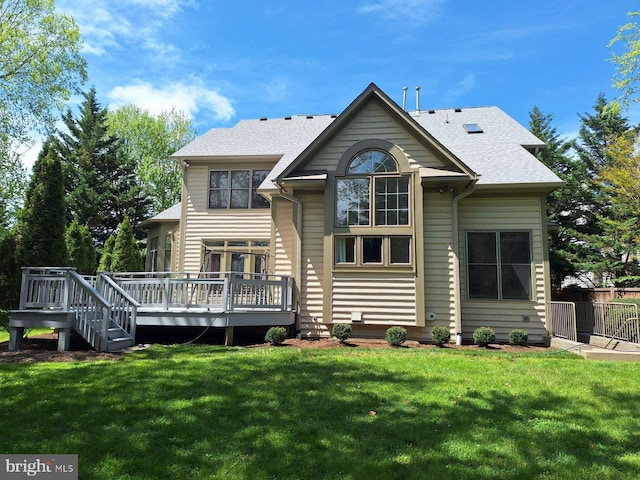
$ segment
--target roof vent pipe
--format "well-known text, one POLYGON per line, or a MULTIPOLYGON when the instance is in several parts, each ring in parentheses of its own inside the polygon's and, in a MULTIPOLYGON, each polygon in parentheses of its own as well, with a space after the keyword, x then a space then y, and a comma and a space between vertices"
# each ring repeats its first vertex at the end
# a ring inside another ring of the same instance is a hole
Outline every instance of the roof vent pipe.
POLYGON ((408 87, 404 86, 406 87, 403 87, 403 104, 402 109, 406 111, 406 107, 407 93, 408 87))
POLYGON ((416 86, 416 111, 419 112, 420 110, 420 88, 422 88, 418 86, 417 88, 416 86))

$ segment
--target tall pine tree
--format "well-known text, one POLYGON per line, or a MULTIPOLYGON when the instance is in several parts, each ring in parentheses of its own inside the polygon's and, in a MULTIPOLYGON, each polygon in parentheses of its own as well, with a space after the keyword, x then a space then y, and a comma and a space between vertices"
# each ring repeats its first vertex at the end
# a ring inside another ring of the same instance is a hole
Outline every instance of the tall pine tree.
MULTIPOLYGON (((67 218, 69 222, 74 220, 89 227, 95 246, 103 245, 107 238, 116 231, 120 220, 127 214, 134 226, 148 216, 149 205, 135 176, 135 164, 123 154, 118 138, 108 134, 106 124, 107 110, 100 107, 96 98, 96 90, 92 88, 86 92, 77 117, 69 109, 62 118, 68 132, 60 131, 58 135, 58 146, 63 162, 65 177, 65 190, 67 197, 67 218)), ((136 234, 140 239, 144 232, 137 230, 136 234)))
POLYGON ((610 192, 603 185, 599 178, 601 170, 607 168, 611 161, 609 150, 612 140, 630 130, 628 120, 622 116, 619 110, 609 108, 604 94, 600 93, 594 105, 594 113, 580 115, 581 125, 575 147, 583 179, 574 192, 575 198, 574 212, 575 218, 574 236, 580 252, 576 259, 575 264, 583 279, 588 279, 596 287, 607 285, 615 275, 615 266, 620 260, 621 253, 616 246, 617 234, 608 221, 611 215, 611 203, 610 192))
POLYGON ((19 265, 36 267, 45 266, 67 266, 67 253, 65 241, 65 217, 64 184, 61 163, 50 138, 45 142, 37 160, 33 167, 33 172, 26 195, 24 207, 19 220, 20 239, 17 252, 17 256, 19 265))
POLYGON ((561 138, 553 124, 553 115, 543 113, 536 105, 531 112, 529 126, 532 133, 545 142, 546 146, 537 153, 538 159, 557 174, 566 184, 547 195, 547 218, 557 227, 550 229, 549 249, 552 285, 556 288, 560 288, 564 277, 575 275, 576 245, 573 241, 573 233, 577 208, 574 192, 580 185, 582 181, 582 172, 579 165, 570 156, 572 142, 561 138))

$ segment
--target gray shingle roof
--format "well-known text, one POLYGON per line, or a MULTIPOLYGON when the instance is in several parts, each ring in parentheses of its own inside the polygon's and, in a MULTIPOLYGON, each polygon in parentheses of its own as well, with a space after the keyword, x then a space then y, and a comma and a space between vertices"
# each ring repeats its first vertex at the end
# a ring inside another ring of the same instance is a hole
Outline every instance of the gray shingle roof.
POLYGON ((142 223, 142 228, 149 226, 151 223, 167 221, 173 221, 171 220, 179 221, 181 217, 181 203, 176 203, 178 204, 172 206, 165 210, 159 213, 153 217, 146 220, 142 223))
MULTIPOLYGON (((431 111, 409 112, 411 117, 465 164, 480 176, 479 185, 522 184, 560 184, 560 179, 522 146, 541 147, 545 144, 497 107, 462 108, 459 112, 452 109, 442 109, 431 111), (484 132, 469 134, 462 126, 466 123, 477 123, 484 132)), ((273 188, 272 181, 302 153, 304 149, 324 131, 334 120, 336 116, 326 115, 302 116, 287 119, 243 120, 231 128, 218 128, 210 130, 172 155, 175 159, 201 158, 221 156, 249 156, 270 155, 279 156, 280 159, 260 188, 273 188)))
POLYGON ((557 176, 523 147, 543 147, 545 144, 517 122, 497 107, 473 107, 456 110, 452 109, 442 109, 409 113, 415 120, 465 164, 480 176, 478 185, 554 183, 562 182, 557 176), (482 133, 467 133, 463 124, 476 124, 482 129, 482 133))

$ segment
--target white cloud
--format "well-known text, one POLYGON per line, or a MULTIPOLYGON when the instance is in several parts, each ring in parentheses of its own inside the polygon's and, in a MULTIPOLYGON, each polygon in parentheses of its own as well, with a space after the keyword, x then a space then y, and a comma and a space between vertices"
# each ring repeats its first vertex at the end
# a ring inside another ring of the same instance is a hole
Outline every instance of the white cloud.
POLYGON ((440 16, 440 5, 448 0, 380 0, 365 4, 357 10, 359 13, 379 16, 386 20, 400 20, 412 24, 423 24, 432 21, 440 16))
POLYGON ((475 88, 476 88, 477 84, 476 76, 473 74, 467 74, 463 79, 459 81, 446 91, 443 95, 441 101, 443 105, 451 106, 455 106, 454 104, 458 99, 466 94, 475 88))
POLYGON ((187 113, 193 117, 201 111, 209 112, 214 120, 228 121, 236 114, 232 105, 231 100, 213 89, 209 89, 199 84, 186 85, 182 83, 174 83, 157 89, 148 83, 141 82, 136 84, 119 86, 112 89, 108 95, 111 101, 110 108, 115 108, 127 103, 132 103, 154 115, 158 115, 163 111, 167 111, 174 107, 187 113))
POLYGON ((166 55, 168 51, 175 52, 175 47, 165 44, 162 40, 162 35, 170 18, 175 15, 184 7, 192 4, 191 0, 61 0, 58 6, 61 11, 74 17, 79 26, 84 44, 82 53, 99 56, 104 55, 108 52, 121 48, 128 43, 135 43, 159 55, 166 55))

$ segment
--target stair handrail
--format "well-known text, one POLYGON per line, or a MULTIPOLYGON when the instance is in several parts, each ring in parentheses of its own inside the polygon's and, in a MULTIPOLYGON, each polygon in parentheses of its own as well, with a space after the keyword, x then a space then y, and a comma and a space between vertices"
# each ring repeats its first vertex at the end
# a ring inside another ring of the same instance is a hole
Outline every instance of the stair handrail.
MULTIPOLYGON (((133 338, 135 337, 137 310, 141 304, 130 295, 107 274, 99 271, 96 283, 96 290, 108 300, 111 304, 110 313, 110 319, 133 338)), ((107 342, 108 326, 105 322, 103 326, 103 340, 107 342)))
POLYGON ((76 329, 87 342, 95 349, 101 351, 105 351, 105 345, 104 341, 106 334, 103 327, 109 323, 105 320, 111 317, 112 304, 97 290, 79 274, 74 270, 68 270, 67 275, 69 280, 68 299, 68 310, 75 312, 76 329), (98 323, 101 328, 95 328, 98 323))

